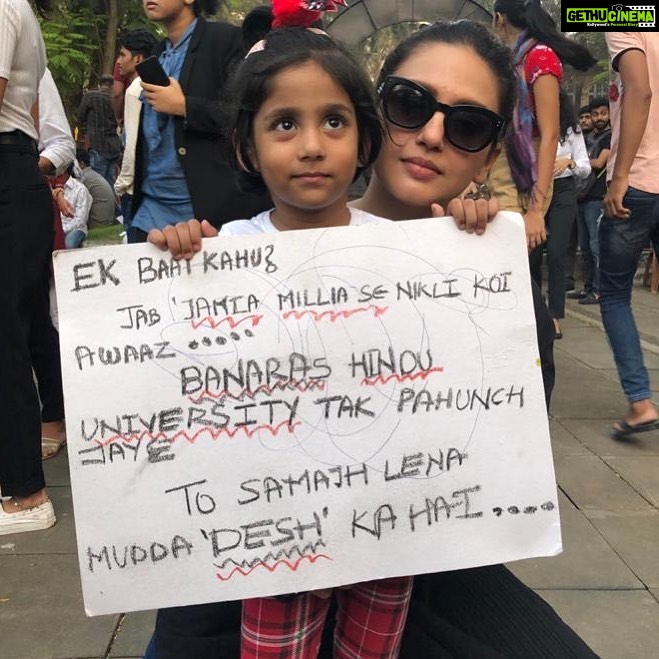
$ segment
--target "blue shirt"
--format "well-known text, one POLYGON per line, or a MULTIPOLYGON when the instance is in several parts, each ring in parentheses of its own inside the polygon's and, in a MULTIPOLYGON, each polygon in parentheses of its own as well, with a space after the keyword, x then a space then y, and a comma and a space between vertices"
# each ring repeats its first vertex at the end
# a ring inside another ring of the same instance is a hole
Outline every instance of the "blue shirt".
MULTIPOLYGON (((145 146, 142 166, 144 173, 142 188, 143 198, 131 225, 147 232, 154 228, 162 228, 194 217, 192 203, 185 176, 178 159, 175 143, 175 116, 156 112, 142 97, 142 130, 145 146)), ((195 19, 186 30, 181 39, 175 46, 168 39, 159 60, 167 75, 178 80, 197 20, 195 19)))

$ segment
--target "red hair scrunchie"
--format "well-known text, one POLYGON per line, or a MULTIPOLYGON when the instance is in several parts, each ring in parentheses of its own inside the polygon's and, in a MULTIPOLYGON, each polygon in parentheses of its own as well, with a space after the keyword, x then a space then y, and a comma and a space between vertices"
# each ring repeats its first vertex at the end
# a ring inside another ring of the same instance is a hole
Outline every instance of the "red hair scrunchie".
POLYGON ((287 27, 308 27, 320 19, 324 11, 334 12, 338 10, 338 5, 346 6, 346 0, 272 0, 273 19, 272 28, 287 27))

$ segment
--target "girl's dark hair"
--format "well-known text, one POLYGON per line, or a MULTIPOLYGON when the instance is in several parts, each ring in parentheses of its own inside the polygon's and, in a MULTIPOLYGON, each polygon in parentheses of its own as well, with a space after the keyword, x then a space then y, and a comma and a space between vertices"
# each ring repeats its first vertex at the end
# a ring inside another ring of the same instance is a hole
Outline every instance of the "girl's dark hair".
POLYGON ((559 92, 559 112, 560 134, 560 140, 563 144, 567 135, 568 128, 572 128, 574 133, 580 133, 581 129, 576 116, 574 104, 568 94, 561 88, 559 92))
POLYGON ((562 62, 569 64, 579 71, 586 71, 598 62, 586 47, 564 36, 557 30, 555 21, 541 5, 539 0, 496 0, 494 4, 494 12, 505 14, 509 22, 515 27, 527 30, 530 36, 554 50, 562 62))
POLYGON ((377 87, 390 75, 395 74, 396 70, 418 49, 428 44, 441 43, 471 47, 484 61, 497 78, 500 104, 499 113, 507 122, 511 120, 516 100, 516 79, 510 50, 483 25, 473 21, 464 19, 456 21, 440 21, 419 30, 398 44, 385 60, 378 78, 377 87))
POLYGON ((197 17, 201 15, 208 16, 214 15, 217 11, 218 5, 218 0, 195 0, 193 7, 194 13, 197 17))
POLYGON ((251 157, 253 141, 253 128, 254 118, 271 93, 273 80, 276 75, 288 68, 314 62, 336 81, 339 86, 345 90, 354 107, 359 137, 358 153, 360 164, 356 175, 373 163, 377 157, 382 143, 382 129, 373 97, 372 84, 361 67, 347 50, 328 35, 320 34, 304 28, 294 27, 274 30, 266 36, 264 49, 250 54, 237 69, 230 83, 228 96, 229 132, 233 148, 229 151, 229 162, 234 169, 247 172, 248 179, 254 184, 263 184, 261 176, 255 169, 251 157))

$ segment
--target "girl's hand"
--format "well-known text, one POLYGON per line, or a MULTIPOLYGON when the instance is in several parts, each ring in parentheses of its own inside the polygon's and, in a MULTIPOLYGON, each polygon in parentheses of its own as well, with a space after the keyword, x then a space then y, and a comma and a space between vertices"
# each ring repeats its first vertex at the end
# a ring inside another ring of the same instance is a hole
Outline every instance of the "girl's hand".
POLYGON ((201 237, 214 237, 218 235, 218 231, 206 219, 201 222, 195 219, 168 226, 162 230, 154 229, 149 232, 147 241, 155 245, 162 250, 169 250, 173 259, 178 260, 182 258, 188 260, 192 258, 196 252, 201 251, 201 237))
POLYGON ((438 204, 432 204, 431 209, 433 217, 443 217, 447 214, 453 216, 456 226, 461 230, 482 235, 485 231, 488 223, 495 217, 499 210, 499 203, 496 198, 484 199, 455 198, 448 203, 447 210, 445 214, 443 207, 438 204))
POLYGON ((544 218, 541 210, 536 208, 529 208, 524 216, 524 220, 526 232, 528 250, 531 251, 546 241, 547 237, 544 218))
POLYGON ((156 112, 170 115, 181 116, 185 116, 186 110, 185 96, 179 83, 176 79, 170 77, 170 85, 166 86, 153 85, 145 82, 141 82, 145 99, 156 112))

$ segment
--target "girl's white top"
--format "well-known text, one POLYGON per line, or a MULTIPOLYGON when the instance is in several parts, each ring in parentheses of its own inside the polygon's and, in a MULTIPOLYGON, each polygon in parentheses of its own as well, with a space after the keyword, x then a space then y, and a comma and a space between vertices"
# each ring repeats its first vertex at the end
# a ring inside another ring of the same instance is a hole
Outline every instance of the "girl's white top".
MULTIPOLYGON (((236 220, 223 225, 220 230, 220 235, 247 235, 276 232, 279 230, 271 222, 271 217, 272 209, 261 213, 249 220, 236 220)), ((387 222, 391 221, 354 208, 348 207, 350 212, 351 217, 349 225, 356 226, 379 222, 387 222)))

